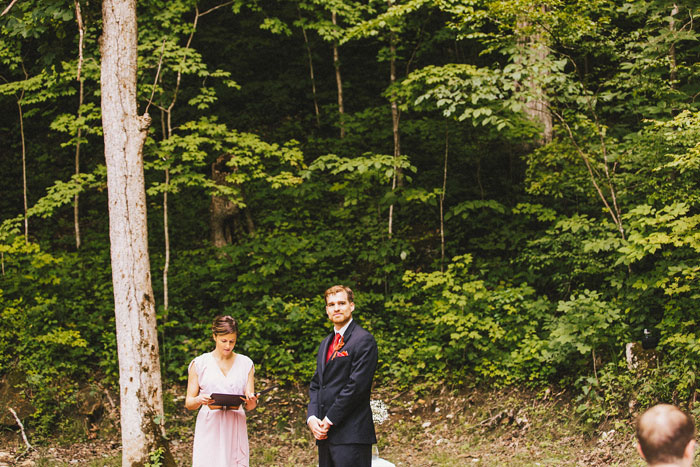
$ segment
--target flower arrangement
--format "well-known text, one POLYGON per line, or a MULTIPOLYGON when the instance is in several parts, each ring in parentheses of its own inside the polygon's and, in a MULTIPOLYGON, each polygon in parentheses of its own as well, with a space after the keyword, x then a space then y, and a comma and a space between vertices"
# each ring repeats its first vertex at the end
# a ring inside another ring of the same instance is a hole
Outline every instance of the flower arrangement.
POLYGON ((371 400, 370 403, 372 414, 373 421, 377 424, 381 424, 388 419, 389 415, 387 405, 381 400, 371 400))
MULTIPOLYGON (((381 424, 388 419, 389 415, 388 410, 388 406, 381 400, 370 400, 370 406, 372 413, 373 422, 376 424, 381 424)), ((379 457, 378 447, 376 444, 372 446, 372 467, 395 467, 395 464, 379 457)))

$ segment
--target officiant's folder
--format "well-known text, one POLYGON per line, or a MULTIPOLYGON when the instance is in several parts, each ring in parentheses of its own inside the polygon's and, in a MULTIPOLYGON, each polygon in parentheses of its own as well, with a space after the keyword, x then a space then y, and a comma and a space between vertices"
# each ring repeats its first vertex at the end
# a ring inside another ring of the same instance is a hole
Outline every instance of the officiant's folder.
POLYGON ((212 393, 210 396, 214 401, 212 405, 216 406, 237 407, 246 399, 244 395, 231 394, 217 393, 212 393))
MULTIPOLYGON (((213 393, 209 395, 214 401, 212 405, 214 406, 237 407, 246 400, 246 396, 237 394, 213 393)), ((255 396, 259 396, 268 392, 276 388, 276 385, 267 389, 257 392, 255 396)))

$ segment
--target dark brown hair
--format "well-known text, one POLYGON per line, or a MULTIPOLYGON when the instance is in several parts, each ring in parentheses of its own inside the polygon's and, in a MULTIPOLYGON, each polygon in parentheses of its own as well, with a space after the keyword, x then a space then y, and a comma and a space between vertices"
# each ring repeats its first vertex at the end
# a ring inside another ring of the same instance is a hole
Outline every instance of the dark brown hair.
POLYGON ((674 406, 666 404, 659 404, 646 411, 637 421, 636 433, 639 444, 646 460, 649 464, 670 463, 682 458, 686 447, 695 436, 695 424, 693 418, 674 406))
POLYGON ((228 315, 223 316, 217 316, 214 320, 212 326, 212 331, 214 335, 219 335, 234 334, 238 337, 238 329, 236 321, 234 318, 228 315))
POLYGON ((331 287, 325 291, 324 297, 327 301, 328 296, 334 294, 342 292, 346 292, 347 298, 349 303, 354 303, 354 296, 353 292, 349 287, 341 285, 336 285, 331 287))

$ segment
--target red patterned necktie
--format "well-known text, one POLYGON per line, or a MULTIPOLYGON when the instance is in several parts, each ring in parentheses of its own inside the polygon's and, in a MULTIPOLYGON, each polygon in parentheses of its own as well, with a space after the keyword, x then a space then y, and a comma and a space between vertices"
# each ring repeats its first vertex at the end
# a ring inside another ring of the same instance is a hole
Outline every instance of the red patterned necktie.
POLYGON ((336 347, 341 337, 340 333, 335 333, 335 334, 334 338, 332 342, 329 346, 328 351, 326 357, 326 362, 328 362, 332 355, 333 355, 335 347, 336 347))

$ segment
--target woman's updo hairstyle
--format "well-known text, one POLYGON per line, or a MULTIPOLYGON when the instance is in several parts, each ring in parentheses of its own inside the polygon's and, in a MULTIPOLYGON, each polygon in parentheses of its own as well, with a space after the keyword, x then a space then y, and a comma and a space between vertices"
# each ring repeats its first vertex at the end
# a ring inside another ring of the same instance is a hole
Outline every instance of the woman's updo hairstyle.
POLYGON ((228 315, 223 316, 217 316, 214 320, 212 326, 212 331, 214 335, 219 335, 234 334, 238 337, 238 329, 236 321, 234 318, 228 315))

